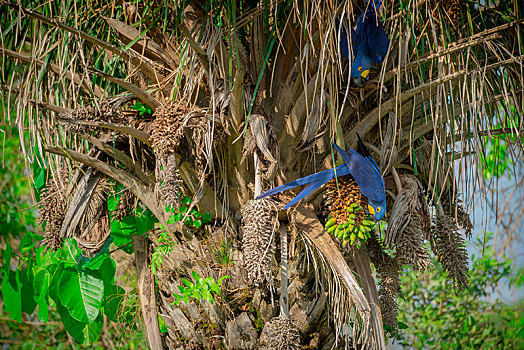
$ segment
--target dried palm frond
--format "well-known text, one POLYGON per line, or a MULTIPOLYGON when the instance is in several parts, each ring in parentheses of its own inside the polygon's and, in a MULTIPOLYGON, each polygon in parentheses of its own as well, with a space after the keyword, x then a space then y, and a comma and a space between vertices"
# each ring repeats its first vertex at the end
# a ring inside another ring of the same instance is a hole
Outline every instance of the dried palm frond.
POLYGON ((441 213, 437 214, 435 225, 432 229, 432 238, 436 249, 435 253, 444 270, 448 272, 451 279, 453 280, 455 288, 460 289, 467 288, 469 276, 468 263, 468 255, 465 247, 465 243, 453 219, 441 213))
POLYGON ((296 214, 295 225, 302 234, 305 243, 304 247, 318 283, 328 292, 329 301, 331 306, 335 331, 335 346, 340 345, 340 340, 344 340, 347 349, 351 343, 366 344, 372 348, 378 347, 383 344, 382 319, 375 319, 370 306, 354 274, 347 264, 339 250, 313 213, 302 207, 298 207, 296 214), (348 323, 352 326, 348 331, 348 323))
POLYGON ((75 121, 85 121, 109 123, 119 124, 123 124, 126 122, 126 118, 112 107, 109 103, 104 101, 97 106, 90 106, 92 105, 78 107, 70 113, 66 114, 61 114, 61 118, 57 119, 63 123, 65 129, 78 133, 91 134, 94 126, 90 126, 75 124, 75 121))
POLYGON ((250 115, 249 126, 244 141, 244 150, 241 161, 243 163, 246 157, 256 152, 258 157, 261 162, 259 170, 267 181, 272 180, 276 174, 279 163, 279 150, 277 136, 273 127, 264 116, 257 114, 250 115))
POLYGON ((272 273, 271 269, 274 258, 275 246, 275 233, 278 223, 278 218, 274 207, 269 200, 265 199, 259 200, 250 200, 241 208, 243 225, 242 228, 243 234, 242 243, 243 241, 244 263, 249 279, 255 284, 259 284, 265 281, 269 283, 272 281, 272 273))
POLYGON ((281 350, 296 350, 301 349, 300 340, 300 332, 297 326, 293 323, 292 319, 283 315, 281 315, 272 319, 267 323, 265 325, 260 338, 260 349, 270 350, 274 349, 281 350))

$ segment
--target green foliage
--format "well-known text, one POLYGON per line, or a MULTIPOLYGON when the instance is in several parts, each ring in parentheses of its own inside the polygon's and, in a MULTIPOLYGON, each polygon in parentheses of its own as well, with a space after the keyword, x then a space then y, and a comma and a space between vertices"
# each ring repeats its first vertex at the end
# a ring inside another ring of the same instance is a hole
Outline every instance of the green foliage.
POLYGON ((481 154, 481 159, 482 171, 485 178, 489 180, 492 176, 493 177, 499 178, 504 175, 506 171, 511 169, 512 162, 507 152, 507 143, 500 137, 494 136, 487 144, 487 151, 485 156, 481 154))
POLYGON ((135 110, 139 112, 141 116, 150 115, 152 114, 152 111, 150 107, 146 105, 145 105, 141 102, 136 102, 132 107, 131 105, 131 109, 135 110))
POLYGON ((169 233, 161 223, 160 226, 161 230, 160 235, 157 241, 157 246, 154 250, 151 257, 151 262, 150 266, 152 273, 156 275, 157 268, 163 266, 163 258, 167 256, 173 249, 176 243, 174 242, 169 233))
POLYGON ((489 297, 499 283, 507 280, 515 285, 515 271, 511 265, 512 261, 505 258, 499 261, 495 257, 494 252, 487 242, 492 235, 487 234, 484 244, 481 238, 477 239, 476 245, 480 252, 484 246, 484 254, 478 257, 472 256, 473 265, 471 269, 471 274, 469 290, 458 293, 454 290, 452 282, 440 264, 435 261, 435 270, 427 276, 408 270, 402 277, 403 300, 399 303, 399 319, 410 326, 398 335, 402 345, 418 348, 435 348, 442 349, 517 348, 518 339, 522 339, 524 323, 522 319, 523 303, 512 306, 498 300, 490 301, 489 297))
POLYGON ((49 317, 48 310, 52 300, 64 326, 68 333, 77 341, 84 344, 91 344, 97 340, 103 327, 103 313, 113 320, 119 306, 118 295, 122 294, 124 290, 114 285, 114 278, 116 266, 106 249, 102 249, 101 253, 90 259, 84 256, 78 248, 75 240, 71 239, 66 241, 63 248, 55 252, 44 252, 44 247, 36 248, 36 241, 40 239, 37 235, 28 234, 22 238, 19 254, 14 254, 9 244, 3 252, 4 263, 2 269, 2 292, 7 311, 12 319, 21 322, 22 318, 22 312, 29 314, 33 313, 38 305, 38 316, 45 324, 49 317), (10 268, 13 260, 18 262, 15 269, 10 268))
POLYGON ((111 236, 115 245, 122 248, 125 252, 129 254, 133 253, 132 239, 132 235, 142 235, 154 229, 154 225, 158 222, 158 220, 149 209, 144 210, 139 208, 136 212, 123 218, 119 221, 113 219, 112 215, 118 206, 121 196, 120 192, 124 189, 120 184, 115 184, 117 194, 109 196, 107 201, 109 213, 112 218, 110 225, 111 231, 111 236))
MULTIPOLYGON (((508 145, 517 143, 517 135, 510 133, 506 133, 498 134, 483 138, 483 144, 485 151, 480 153, 480 163, 484 177, 489 180, 492 177, 500 178, 507 172, 511 173, 513 162, 511 154, 508 150, 508 145)), ((504 124, 499 123, 494 127, 497 129, 504 129, 508 130, 519 129, 519 120, 513 108, 506 113, 512 113, 516 116, 513 121, 508 117, 505 118, 504 124)))
POLYGON ((35 210, 29 209, 31 201, 28 175, 29 175, 20 151, 20 142, 17 136, 18 131, 14 128, 6 127, 4 130, 0 129, 0 134, 5 136, 2 139, 2 151, 0 155, 0 225, 1 229, 0 234, 5 237, 10 236, 19 237, 33 230, 35 226, 36 220, 35 210))
POLYGON ((186 225, 191 228, 197 229, 201 227, 202 225, 210 222, 212 218, 210 213, 207 212, 203 213, 199 212, 197 209, 193 208, 188 212, 189 207, 191 203, 191 199, 188 195, 181 198, 181 206, 177 209, 173 207, 167 207, 166 211, 173 213, 169 218, 167 222, 168 224, 172 224, 183 220, 186 225))
POLYGON ((223 266, 228 266, 233 264, 233 261, 231 257, 231 251, 232 249, 231 244, 231 240, 229 237, 228 239, 224 239, 218 246, 210 246, 210 249, 213 255, 218 263, 223 266))
POLYGON ((195 299, 199 301, 203 299, 213 304, 214 300, 213 296, 214 294, 221 295, 221 291, 220 288, 224 279, 231 277, 229 276, 224 276, 219 278, 218 282, 212 277, 202 278, 197 272, 193 271, 192 274, 195 283, 192 282, 184 278, 182 280, 185 286, 177 286, 181 294, 172 294, 175 298, 174 304, 179 305, 181 301, 188 303, 190 297, 195 299))

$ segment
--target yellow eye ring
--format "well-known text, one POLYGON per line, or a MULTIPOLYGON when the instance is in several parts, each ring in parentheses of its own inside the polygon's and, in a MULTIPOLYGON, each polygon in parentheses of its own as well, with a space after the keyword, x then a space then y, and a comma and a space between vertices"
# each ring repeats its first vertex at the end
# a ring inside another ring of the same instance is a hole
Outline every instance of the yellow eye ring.
POLYGON ((358 70, 359 72, 362 71, 362 67, 359 67, 358 70))
POLYGON ((377 211, 375 212, 380 212, 381 210, 380 206, 379 208, 378 206, 375 210, 377 211))

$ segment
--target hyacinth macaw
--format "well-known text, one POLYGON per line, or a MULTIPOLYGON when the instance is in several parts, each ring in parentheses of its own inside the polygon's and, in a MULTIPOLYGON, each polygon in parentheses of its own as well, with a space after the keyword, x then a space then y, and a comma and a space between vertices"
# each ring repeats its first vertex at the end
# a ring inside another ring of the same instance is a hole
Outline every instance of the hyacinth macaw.
POLYGON ((361 192, 368 200, 368 208, 370 213, 378 220, 382 219, 385 215, 386 207, 385 184, 380 170, 377 164, 372 158, 358 136, 358 148, 360 153, 352 149, 348 152, 341 148, 337 144, 333 144, 343 159, 344 164, 340 165, 333 169, 329 169, 293 181, 270 190, 260 195, 255 199, 260 199, 295 187, 301 185, 308 185, 283 208, 286 209, 295 204, 315 190, 319 188, 333 178, 351 174, 357 183, 361 192))
POLYGON ((356 30, 351 27, 350 37, 348 37, 345 27, 340 28, 340 24, 338 20, 336 21, 337 33, 340 32, 340 44, 341 50, 346 59, 350 60, 349 44, 351 39, 353 55, 354 59, 351 66, 351 77, 358 86, 362 86, 362 79, 367 78, 370 70, 371 64, 379 64, 383 62, 389 47, 390 41, 381 23, 376 15, 382 4, 382 0, 369 0, 366 11, 360 15, 357 21, 356 30))

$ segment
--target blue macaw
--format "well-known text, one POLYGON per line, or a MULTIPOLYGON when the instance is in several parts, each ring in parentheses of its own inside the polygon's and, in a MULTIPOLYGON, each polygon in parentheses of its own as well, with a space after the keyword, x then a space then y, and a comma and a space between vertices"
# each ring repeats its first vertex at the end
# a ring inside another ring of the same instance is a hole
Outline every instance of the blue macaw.
MULTIPOLYGON (((355 55, 351 67, 351 76, 357 85, 362 86, 362 79, 367 77, 370 70, 371 64, 378 64, 382 63, 389 48, 390 41, 381 23, 376 16, 376 13, 382 5, 382 0, 369 0, 366 11, 360 15, 357 21, 356 32, 352 27, 350 34, 353 54, 355 55)), ((341 50, 346 59, 350 60, 349 45, 349 38, 344 27, 340 28, 339 20, 336 20, 337 33, 340 31, 340 44, 341 50)))
POLYGON ((337 144, 333 144, 343 159, 344 163, 332 169, 325 170, 293 181, 270 190, 260 195, 255 199, 260 199, 295 187, 301 185, 308 185, 283 208, 286 209, 295 204, 315 190, 319 188, 333 178, 351 174, 357 183, 361 192, 368 200, 368 208, 370 213, 378 220, 382 219, 385 215, 386 207, 385 184, 380 170, 358 136, 359 148, 360 153, 352 149, 348 152, 341 148, 337 144))

